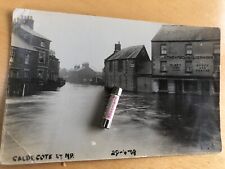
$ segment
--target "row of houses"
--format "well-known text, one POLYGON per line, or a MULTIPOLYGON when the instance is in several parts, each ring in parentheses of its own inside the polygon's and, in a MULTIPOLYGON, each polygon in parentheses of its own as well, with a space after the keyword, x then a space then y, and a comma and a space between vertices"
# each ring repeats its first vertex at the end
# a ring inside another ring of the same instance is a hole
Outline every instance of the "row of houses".
POLYGON ((102 85, 103 84, 102 73, 96 71, 91 68, 88 62, 86 62, 79 65, 75 65, 73 70, 69 72, 66 78, 67 81, 73 83, 81 84, 85 84, 102 85))
POLYGON ((116 86, 121 87, 125 90, 129 91, 150 92, 183 93, 210 94, 215 94, 219 92, 220 41, 220 32, 218 28, 208 28, 172 25, 164 25, 156 34, 151 41, 151 60, 144 45, 127 47, 128 48, 121 49, 121 43, 115 44, 115 49, 113 53, 104 60, 105 87, 111 87, 116 86))
POLYGON ((18 18, 13 21, 13 27, 11 41, 11 49, 9 70, 8 87, 8 95, 17 95, 19 96, 32 94, 37 91, 44 90, 53 90, 62 85, 62 80, 59 79, 59 68, 60 64, 59 59, 55 56, 55 52, 50 49, 50 44, 51 40, 38 33, 34 31, 34 19, 30 16, 23 16, 18 18))

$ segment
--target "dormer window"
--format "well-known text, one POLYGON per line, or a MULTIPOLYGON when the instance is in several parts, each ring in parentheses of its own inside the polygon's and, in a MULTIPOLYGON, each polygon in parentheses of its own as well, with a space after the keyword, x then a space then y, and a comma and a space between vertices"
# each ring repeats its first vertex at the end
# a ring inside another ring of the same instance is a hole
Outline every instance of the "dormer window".
POLYGON ((160 47, 160 51, 161 55, 166 55, 167 53, 167 46, 164 44, 163 43, 160 47))
POLYGON ((45 45, 46 47, 45 42, 42 41, 40 45, 41 47, 45 47, 45 45))
POLYGON ((186 47, 185 51, 186 49, 186 55, 192 55, 193 51, 192 49, 192 45, 191 44, 187 44, 186 47))

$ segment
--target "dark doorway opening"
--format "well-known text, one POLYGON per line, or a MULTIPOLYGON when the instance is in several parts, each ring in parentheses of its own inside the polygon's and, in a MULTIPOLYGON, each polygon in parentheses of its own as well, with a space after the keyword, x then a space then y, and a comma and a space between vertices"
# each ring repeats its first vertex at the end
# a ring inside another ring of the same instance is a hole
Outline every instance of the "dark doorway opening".
POLYGON ((185 92, 197 92, 198 88, 198 86, 197 81, 187 80, 188 81, 184 81, 184 88, 185 92))
POLYGON ((168 90, 168 85, 167 80, 159 80, 159 91, 162 92, 167 92, 168 90))
POLYGON ((201 82, 202 88, 202 94, 209 94, 210 92, 210 86, 209 81, 203 81, 201 82))
POLYGON ((175 87, 176 93, 182 93, 182 81, 180 80, 175 80, 175 87))

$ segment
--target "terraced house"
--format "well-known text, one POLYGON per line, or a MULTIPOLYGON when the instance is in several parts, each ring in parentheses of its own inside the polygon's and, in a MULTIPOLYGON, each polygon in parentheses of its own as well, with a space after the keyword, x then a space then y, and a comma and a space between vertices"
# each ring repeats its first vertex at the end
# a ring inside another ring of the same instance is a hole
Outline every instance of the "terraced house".
POLYGON ((37 91, 46 89, 46 88, 50 89, 52 84, 57 84, 59 71, 59 66, 60 62, 55 56, 54 52, 50 50, 50 44, 51 40, 38 33, 34 30, 34 19, 30 16, 23 16, 13 21, 13 31, 11 39, 11 51, 9 76, 8 95, 16 95, 20 96, 24 95, 31 94, 37 91), (51 82, 51 85, 48 83, 51 82))

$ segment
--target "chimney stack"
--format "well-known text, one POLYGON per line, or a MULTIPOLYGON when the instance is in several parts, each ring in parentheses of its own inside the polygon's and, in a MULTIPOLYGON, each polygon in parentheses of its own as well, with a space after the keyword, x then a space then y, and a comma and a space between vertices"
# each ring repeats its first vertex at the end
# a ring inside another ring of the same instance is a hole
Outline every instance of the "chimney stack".
POLYGON ((89 68, 89 64, 90 63, 86 62, 82 64, 82 68, 89 68))
POLYGON ((33 29, 34 23, 33 17, 31 16, 25 16, 21 15, 23 16, 17 18, 14 20, 14 24, 19 25, 25 25, 31 28, 32 29, 33 29))
POLYGON ((115 53, 121 50, 121 46, 120 42, 119 42, 115 44, 115 49, 114 53, 115 53))

